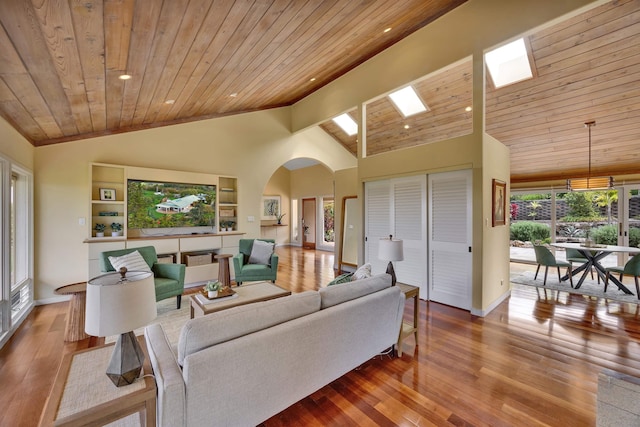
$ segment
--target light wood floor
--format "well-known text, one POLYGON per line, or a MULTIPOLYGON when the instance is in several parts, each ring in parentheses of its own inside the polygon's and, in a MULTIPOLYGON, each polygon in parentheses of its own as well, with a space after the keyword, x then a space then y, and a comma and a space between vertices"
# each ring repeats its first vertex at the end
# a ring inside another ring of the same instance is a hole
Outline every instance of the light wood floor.
MULTIPOLYGON (((392 426, 396 425, 517 426, 589 426, 595 424, 597 375, 604 367, 640 377, 640 315, 635 304, 618 304, 561 293, 557 294, 527 288, 514 290, 510 298, 483 319, 464 311, 434 303, 420 302, 420 332, 417 348, 412 338, 407 339, 402 358, 377 357, 265 422, 263 426, 392 426)), ((65 345, 63 338, 66 303, 37 307, 0 353, 0 426, 36 426, 63 353, 96 345, 96 339, 65 345)), ((277 248, 280 257, 278 283, 296 292, 313 288, 334 278, 333 254, 296 248, 277 248)), ((407 302, 406 316, 410 311, 411 302, 407 302)))

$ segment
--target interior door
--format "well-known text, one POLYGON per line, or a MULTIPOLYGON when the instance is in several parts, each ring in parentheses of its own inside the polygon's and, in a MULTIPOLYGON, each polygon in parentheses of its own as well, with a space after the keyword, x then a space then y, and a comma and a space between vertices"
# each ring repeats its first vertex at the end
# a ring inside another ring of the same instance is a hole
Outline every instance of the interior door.
POLYGON ((433 174, 429 175, 429 216, 428 220, 429 228, 429 258, 428 267, 429 299, 438 302, 467 310, 471 310, 472 266, 471 246, 472 238, 472 183, 471 170, 466 170, 433 174))
POLYGON ((308 249, 315 249, 316 245, 316 202, 315 198, 307 198, 302 200, 302 213, 303 235, 303 248, 308 249))

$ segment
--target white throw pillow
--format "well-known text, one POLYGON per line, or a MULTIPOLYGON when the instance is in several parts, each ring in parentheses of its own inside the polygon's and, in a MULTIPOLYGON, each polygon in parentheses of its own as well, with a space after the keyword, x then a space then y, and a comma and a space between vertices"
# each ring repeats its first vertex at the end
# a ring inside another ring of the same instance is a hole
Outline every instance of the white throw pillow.
POLYGON ((370 263, 366 263, 357 269, 356 271, 353 275, 351 280, 353 281, 367 278, 371 277, 371 265, 370 263))
POLYGON ((270 265, 271 257, 274 251, 274 243, 262 241, 263 240, 254 240, 251 252, 248 263, 251 264, 257 264, 270 265))
POLYGON ((140 271, 151 272, 150 268, 140 253, 136 250, 128 254, 118 257, 109 256, 108 258, 115 271, 119 271, 121 267, 125 267, 129 271, 140 271))

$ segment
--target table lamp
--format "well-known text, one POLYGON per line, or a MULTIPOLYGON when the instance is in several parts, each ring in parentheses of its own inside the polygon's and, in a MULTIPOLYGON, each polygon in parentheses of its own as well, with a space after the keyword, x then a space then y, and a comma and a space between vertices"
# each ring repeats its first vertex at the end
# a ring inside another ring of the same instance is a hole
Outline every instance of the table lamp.
POLYGON ((396 282, 396 276, 392 261, 399 261, 403 260, 403 241, 398 239, 394 240, 390 234, 388 238, 381 238, 379 242, 378 258, 384 261, 389 261, 387 268, 386 273, 391 275, 392 279, 392 286, 395 286, 396 282))
POLYGON ((87 334, 102 337, 120 334, 116 343, 106 374, 117 387, 133 383, 139 375, 144 361, 144 354, 133 331, 135 329, 149 324, 157 315, 153 274, 149 272, 131 271, 121 268, 119 273, 111 273, 96 277, 88 281, 86 300, 86 313, 85 330, 87 334))

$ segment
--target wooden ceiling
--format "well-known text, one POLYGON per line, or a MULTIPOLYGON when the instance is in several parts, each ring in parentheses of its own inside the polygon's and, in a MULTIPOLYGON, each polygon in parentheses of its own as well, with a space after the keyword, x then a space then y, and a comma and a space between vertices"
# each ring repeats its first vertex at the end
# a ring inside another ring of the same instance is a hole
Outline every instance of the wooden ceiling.
MULTIPOLYGON (((38 146, 293 104, 466 0, 281 0, 96 0, 72 1, 36 0, 1 0, 0 5, 0 114, 34 145, 38 146), (125 81, 118 78, 124 72, 133 77, 125 81)), ((597 120, 592 132, 592 175, 640 173, 640 0, 616 0, 525 36, 533 64, 534 78, 495 90, 488 80, 486 98, 486 131, 510 147, 513 183, 586 176, 588 167, 588 130, 583 126, 586 121, 597 120)), ((368 155, 465 134, 472 113, 459 111, 469 103, 468 80, 471 75, 461 68, 452 73, 429 76, 419 83, 421 95, 431 109, 427 116, 413 118, 408 130, 402 117, 391 118, 393 108, 382 98, 368 104, 368 155)), ((355 154, 356 136, 348 138, 330 122, 320 125, 355 154)))
MULTIPOLYGON (((596 126, 592 128, 592 176, 640 173, 640 0, 622 0, 611 2, 552 26, 525 36, 533 63, 534 78, 495 90, 490 79, 486 85, 486 131, 511 149, 511 183, 528 182, 587 176, 589 153, 588 130, 583 123, 596 119, 596 126)), ((416 124, 403 132, 404 119, 388 105, 385 115, 367 114, 367 149, 372 150, 371 141, 375 140, 380 150, 368 151, 368 155, 408 146, 450 138, 469 126, 461 110, 472 97, 464 83, 472 76, 463 64, 451 72, 437 73, 414 85, 431 110, 411 118, 416 124), (430 97, 434 96, 443 101, 448 93, 451 102, 431 105, 430 97)), ((355 154, 355 137, 347 138, 345 134, 329 121, 320 126, 355 154)))
POLYGON ((0 5, 0 115, 36 146, 293 104, 299 100, 467 0, 151 0, 1 0, 0 5), (132 76, 130 80, 118 79, 124 73, 132 76))

